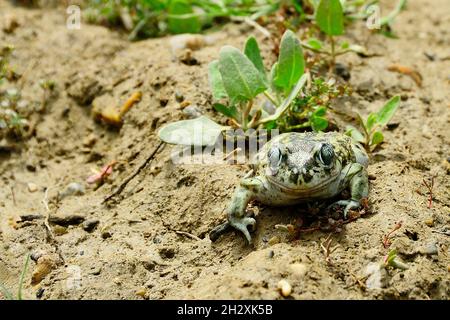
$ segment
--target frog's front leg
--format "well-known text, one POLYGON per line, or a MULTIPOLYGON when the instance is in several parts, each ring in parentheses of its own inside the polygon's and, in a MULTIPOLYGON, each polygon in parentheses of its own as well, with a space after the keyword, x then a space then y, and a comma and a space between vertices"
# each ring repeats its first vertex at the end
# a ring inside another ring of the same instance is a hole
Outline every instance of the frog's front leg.
POLYGON ((329 207, 337 205, 341 206, 345 206, 344 211, 344 217, 347 218, 348 211, 352 209, 356 209, 360 207, 360 200, 368 196, 369 188, 368 175, 367 171, 365 167, 358 163, 352 163, 348 169, 344 169, 343 172, 346 174, 345 181, 347 181, 350 188, 351 199, 347 200, 341 200, 334 203, 329 207))
POLYGON ((232 197, 231 202, 227 210, 228 221, 218 226, 211 231, 210 238, 212 241, 216 240, 219 236, 227 231, 231 227, 235 228, 243 233, 249 243, 253 242, 247 226, 251 226, 252 230, 254 229, 256 222, 254 218, 248 217, 246 215, 246 209, 248 204, 255 196, 257 187, 260 185, 260 181, 256 178, 245 178, 242 179, 239 187, 235 191, 232 197))

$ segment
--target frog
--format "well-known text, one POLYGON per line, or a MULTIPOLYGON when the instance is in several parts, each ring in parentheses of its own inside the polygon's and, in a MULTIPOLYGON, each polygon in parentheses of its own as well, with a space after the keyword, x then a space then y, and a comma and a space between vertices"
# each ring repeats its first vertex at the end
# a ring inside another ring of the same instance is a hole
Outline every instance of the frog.
POLYGON ((233 228, 243 233, 248 243, 252 244, 252 239, 249 229, 255 232, 256 222, 255 218, 246 215, 247 206, 252 200, 268 206, 289 206, 312 201, 323 201, 334 198, 346 189, 350 189, 350 198, 345 200, 339 200, 328 206, 333 208, 340 206, 344 208, 344 218, 347 219, 348 212, 361 207, 362 199, 367 199, 369 191, 368 166, 369 158, 363 147, 347 135, 337 132, 290 132, 280 134, 270 140, 259 150, 251 163, 252 170, 242 178, 234 192, 227 210, 227 221, 213 229, 210 233, 210 240, 215 241, 224 233, 233 228))

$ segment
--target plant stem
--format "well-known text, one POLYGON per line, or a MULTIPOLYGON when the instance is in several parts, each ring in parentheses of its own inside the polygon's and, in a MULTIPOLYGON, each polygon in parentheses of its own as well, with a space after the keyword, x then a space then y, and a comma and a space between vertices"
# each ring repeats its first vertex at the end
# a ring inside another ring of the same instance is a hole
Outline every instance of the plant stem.
POLYGON ((242 126, 244 130, 247 130, 248 121, 248 117, 252 108, 253 104, 253 100, 249 100, 246 106, 242 115, 242 126))
POLYGON ((266 91, 263 92, 263 93, 273 105, 277 108, 278 106, 278 104, 273 96, 266 90, 266 91))
POLYGON ((28 267, 30 259, 30 254, 28 254, 26 259, 25 264, 22 271, 19 282, 18 295, 18 297, 17 295, 18 300, 22 300, 22 291, 24 280, 28 267))
POLYGON ((335 65, 336 54, 335 49, 335 41, 333 36, 331 34, 330 36, 331 52, 330 51, 331 56, 330 67, 329 72, 331 76, 332 72, 332 71, 335 65))

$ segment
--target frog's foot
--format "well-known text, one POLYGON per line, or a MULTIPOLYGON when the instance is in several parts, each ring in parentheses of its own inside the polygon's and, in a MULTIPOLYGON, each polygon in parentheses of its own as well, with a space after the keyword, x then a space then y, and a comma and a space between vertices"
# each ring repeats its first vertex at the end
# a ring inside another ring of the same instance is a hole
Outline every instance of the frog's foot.
POLYGON ((330 209, 336 206, 340 206, 345 207, 344 210, 344 218, 347 219, 348 211, 352 209, 357 209, 360 207, 360 203, 357 201, 353 200, 349 199, 351 200, 341 200, 334 203, 327 207, 330 209))
POLYGON ((233 217, 229 222, 230 226, 231 226, 240 231, 244 234, 249 244, 253 243, 252 242, 251 236, 248 229, 248 226, 251 226, 251 230, 253 231, 255 230, 256 220, 253 218, 249 217, 245 217, 239 218, 233 217))
POLYGON ((221 224, 216 227, 212 230, 211 231, 209 235, 210 239, 212 242, 216 241, 219 237, 227 232, 231 229, 231 226, 229 222, 228 221, 226 222, 221 224))

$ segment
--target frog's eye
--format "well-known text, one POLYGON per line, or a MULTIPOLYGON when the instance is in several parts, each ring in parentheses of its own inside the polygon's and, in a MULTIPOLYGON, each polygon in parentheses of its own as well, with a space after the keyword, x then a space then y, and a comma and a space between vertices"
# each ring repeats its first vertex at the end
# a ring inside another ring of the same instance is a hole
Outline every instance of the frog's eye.
POLYGON ((279 147, 274 147, 269 150, 268 155, 269 166, 273 174, 274 174, 277 172, 282 160, 282 153, 279 147))
POLYGON ((333 147, 329 144, 323 144, 319 152, 318 153, 318 157, 320 161, 321 162, 326 166, 330 166, 333 164, 334 158, 334 151, 333 147))

